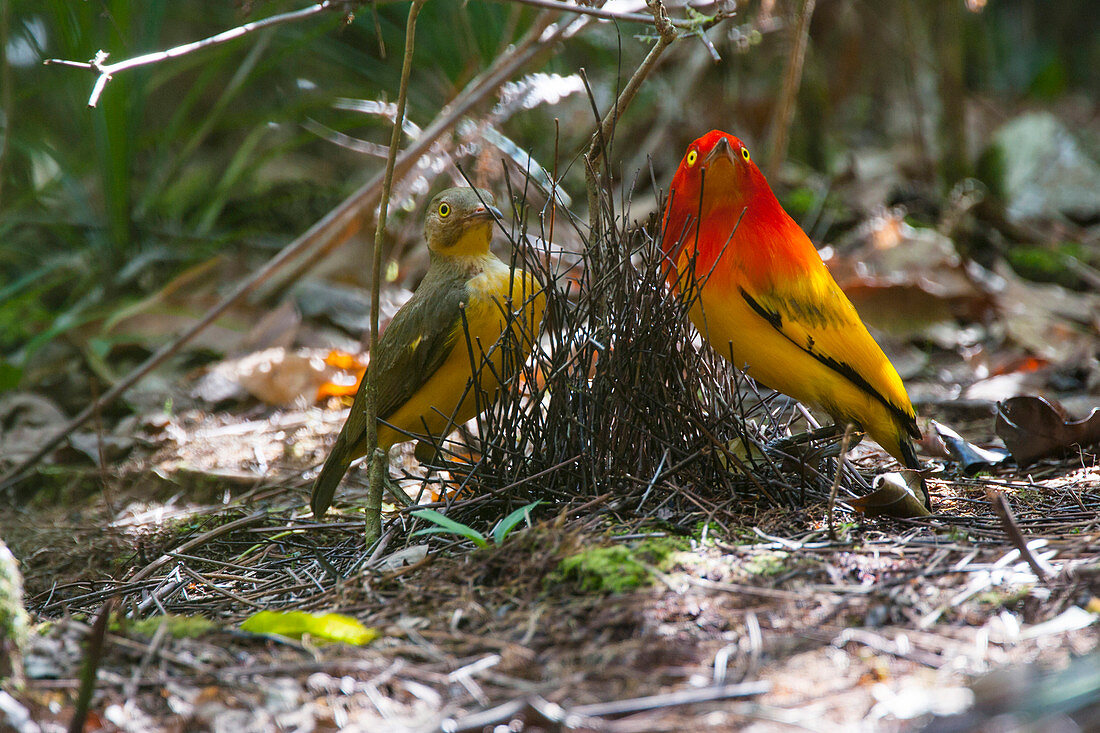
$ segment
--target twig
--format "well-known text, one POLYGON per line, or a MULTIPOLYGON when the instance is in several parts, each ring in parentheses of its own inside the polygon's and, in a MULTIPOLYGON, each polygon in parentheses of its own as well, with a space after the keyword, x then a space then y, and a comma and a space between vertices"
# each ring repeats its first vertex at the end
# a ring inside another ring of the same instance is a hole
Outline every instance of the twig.
POLYGON ((570 708, 568 712, 592 717, 625 714, 674 706, 766 694, 771 688, 771 683, 767 681, 755 681, 751 682, 684 690, 668 693, 616 701, 583 705, 570 708))
POLYGON ((369 547, 381 537, 381 512, 387 453, 377 447, 377 383, 373 376, 379 336, 380 287, 383 239, 385 231, 389 201, 392 189, 397 152, 399 148, 405 113, 414 46, 416 21, 425 0, 413 0, 407 19, 404 51, 398 97, 383 179, 374 239, 371 288, 370 344, 371 366, 365 379, 366 444, 370 453, 370 482, 365 511, 365 543, 369 547))
POLYGON ((659 35, 657 42, 637 69, 621 92, 613 108, 609 110, 601 122, 600 127, 592 138, 586 157, 591 165, 595 167, 595 162, 603 152, 603 148, 611 138, 614 127, 631 102, 641 84, 655 67, 663 52, 678 36, 661 0, 646 0, 652 12, 652 20, 659 35))
POLYGON ((109 53, 102 50, 97 51, 94 58, 88 62, 80 62, 58 59, 46 59, 44 63, 92 70, 98 74, 88 101, 88 107, 95 108, 106 85, 115 73, 142 66, 156 63, 234 40, 261 29, 288 22, 292 22, 334 9, 346 10, 347 3, 333 0, 325 0, 312 6, 298 10, 272 16, 236 27, 206 38, 161 51, 146 54, 111 64, 106 64, 109 53))
MULTIPOLYGON (((607 20, 613 20, 648 24, 653 21, 653 17, 638 13, 616 12, 601 8, 585 6, 551 0, 494 0, 498 2, 508 2, 564 12, 573 12, 607 20)), ((732 17, 733 12, 719 11, 709 18, 696 20, 684 19, 667 19, 670 25, 687 30, 700 31, 728 17, 732 17)))
POLYGON ((805 54, 808 41, 810 22, 814 9, 816 0, 803 0, 795 33, 794 41, 772 127, 773 137, 768 162, 768 176, 773 177, 778 173, 780 165, 786 154, 790 126, 794 115, 795 101, 801 83, 805 54))
MULTIPOLYGON (((847 423, 842 437, 838 456, 836 472, 831 486, 827 508, 827 518, 828 532, 830 540, 836 541, 834 523, 834 510, 838 492, 845 466, 844 456, 847 452, 850 439, 854 427, 852 423, 847 423)), ((812 3, 813 0, 806 0, 812 3)))
MULTIPOLYGON (((99 410, 112 402, 178 351, 229 309, 319 243, 318 250, 310 255, 315 262, 344 240, 337 235, 356 229, 359 213, 377 204, 384 175, 380 173, 342 202, 304 233, 287 245, 256 273, 242 283, 176 339, 162 347, 44 442, 37 451, 0 478, 0 489, 8 487, 53 450, 71 433, 86 423, 99 410)), ((497 58, 485 75, 474 80, 395 161, 395 178, 403 177, 435 141, 454 125, 473 107, 494 91, 520 68, 577 28, 576 23, 554 26, 550 14, 536 19, 523 39, 508 52, 497 58)))
MULTIPOLYGON (((619 95, 614 106, 606 113, 592 137, 584 159, 589 212, 590 245, 593 249, 593 264, 596 269, 596 280, 605 276, 606 263, 603 254, 603 240, 597 192, 602 184, 598 175, 598 163, 609 145, 618 121, 634 97, 641 84, 654 68, 666 48, 678 37, 669 20, 662 0, 645 0, 652 13, 654 25, 659 34, 657 42, 633 74, 619 95)), ((598 306, 596 314, 601 321, 603 314, 598 306)))
POLYGON ((172 555, 184 553, 217 537, 253 523, 267 516, 267 511, 258 511, 250 515, 217 527, 184 543, 170 553, 166 553, 129 578, 126 582, 132 585, 146 578, 173 559, 172 555))
POLYGON ((1040 582, 1048 583, 1051 575, 1051 570, 1038 558, 1034 554, 1030 548, 1017 523, 1010 506, 1002 493, 991 488, 986 490, 986 494, 999 517, 1006 534, 1028 564, 1040 582))
POLYGON ((765 680, 746 683, 732 684, 685 690, 650 696, 564 708, 537 695, 513 701, 457 719, 446 718, 433 730, 460 733, 478 731, 519 718, 553 724, 559 729, 567 720, 587 730, 599 730, 609 722, 601 720, 601 716, 619 716, 631 713, 683 705, 764 694, 771 689, 771 683, 765 680))
POLYGON ((88 635, 88 643, 80 675, 80 686, 69 727, 69 733, 81 733, 84 729, 92 697, 96 688, 97 670, 102 659, 102 652, 109 619, 114 607, 114 599, 108 599, 102 606, 88 635))

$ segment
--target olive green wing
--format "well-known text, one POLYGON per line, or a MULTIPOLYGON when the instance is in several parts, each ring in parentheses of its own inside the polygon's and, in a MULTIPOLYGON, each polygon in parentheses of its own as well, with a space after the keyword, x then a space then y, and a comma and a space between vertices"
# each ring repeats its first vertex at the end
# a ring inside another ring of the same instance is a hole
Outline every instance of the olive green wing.
POLYGON ((366 439, 367 417, 365 409, 367 379, 377 379, 378 416, 384 420, 392 414, 421 388, 446 360, 458 342, 462 330, 462 308, 467 299, 465 280, 455 279, 423 283, 409 302, 402 307, 384 332, 379 342, 377 356, 373 355, 367 374, 356 395, 348 417, 313 487, 311 505, 315 516, 320 518, 330 504, 336 488, 351 462, 367 452, 366 439))

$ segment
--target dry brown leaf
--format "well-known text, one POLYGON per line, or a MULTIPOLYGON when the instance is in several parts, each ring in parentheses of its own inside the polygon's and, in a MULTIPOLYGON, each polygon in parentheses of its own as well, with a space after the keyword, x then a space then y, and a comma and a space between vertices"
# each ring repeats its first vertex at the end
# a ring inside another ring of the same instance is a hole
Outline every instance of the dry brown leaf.
POLYGON ((1072 292, 1058 285, 1042 284, 1025 281, 1014 273, 1008 265, 1002 263, 995 268, 996 274, 1004 280, 1005 287, 997 297, 997 304, 1008 336, 1031 353, 1060 364, 1082 352, 1082 346, 1088 347, 1095 343, 1098 333, 1093 319, 1100 310, 1100 295, 1072 292))
POLYGON ((898 212, 888 211, 866 223, 856 234, 858 244, 843 257, 831 257, 827 261, 830 270, 865 320, 872 326, 898 336, 909 337, 945 323, 980 321, 992 305, 989 293, 973 280, 950 240, 935 230, 915 228, 904 222, 898 212))
POLYGON ((1100 443, 1100 408, 1094 408, 1088 417, 1076 421, 1067 419, 1051 404, 1040 396, 1017 396, 998 404, 995 426, 995 431, 1002 439, 1019 466, 1026 466, 1044 457, 1059 455, 1100 443))
POLYGON ((896 471, 879 475, 875 480, 876 490, 865 496, 845 499, 845 501, 853 508, 869 517, 886 516, 897 518, 911 518, 928 516, 932 513, 925 507, 921 499, 910 489, 902 475, 896 471))
POLYGON ((338 388, 354 394, 357 378, 356 373, 350 373, 340 366, 341 358, 337 356, 335 365, 327 362, 334 352, 318 349, 298 349, 293 351, 279 347, 260 351, 238 358, 225 360, 211 367, 195 386, 192 395, 201 398, 218 395, 219 400, 236 398, 238 386, 253 396, 268 404, 282 406, 291 405, 301 398, 313 401, 327 396, 326 385, 332 390, 338 388))

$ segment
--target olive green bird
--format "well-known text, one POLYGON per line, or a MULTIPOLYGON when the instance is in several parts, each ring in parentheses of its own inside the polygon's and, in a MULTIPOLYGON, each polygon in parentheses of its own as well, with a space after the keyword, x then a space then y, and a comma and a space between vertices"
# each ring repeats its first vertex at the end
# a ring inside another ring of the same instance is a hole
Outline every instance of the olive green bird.
POLYGON ((546 297, 536 278, 520 268, 512 269, 489 250, 494 217, 501 217, 488 190, 454 187, 438 194, 429 205, 424 231, 431 263, 419 287, 382 334, 343 428, 312 489, 311 506, 316 517, 324 515, 337 487, 352 461, 369 453, 366 437, 365 386, 369 378, 377 380, 378 447, 384 451, 405 440, 435 438, 477 416, 478 388, 493 401, 499 391, 500 380, 512 377, 504 372, 504 351, 497 342, 509 326, 524 358, 529 354, 543 318, 546 297))

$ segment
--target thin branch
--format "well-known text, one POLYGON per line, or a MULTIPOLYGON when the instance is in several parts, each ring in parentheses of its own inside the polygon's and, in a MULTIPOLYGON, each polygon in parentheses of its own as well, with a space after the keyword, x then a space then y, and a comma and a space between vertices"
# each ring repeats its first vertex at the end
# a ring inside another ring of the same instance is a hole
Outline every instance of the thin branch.
POLYGON ((593 136, 586 156, 592 165, 603 152, 603 147, 610 140, 613 128, 633 99, 640 86, 657 64, 663 52, 678 36, 661 0, 646 0, 652 12, 652 20, 659 34, 657 42, 632 76, 620 94, 614 107, 608 111, 601 123, 600 128, 593 136))
MULTIPOLYGON (((497 2, 507 2, 563 12, 572 12, 587 15, 601 19, 648 24, 653 23, 653 17, 639 13, 616 12, 601 8, 578 5, 554 0, 493 0, 497 2)), ((692 31, 698 31, 702 28, 706 28, 723 19, 734 16, 732 12, 720 11, 713 16, 707 18, 691 19, 666 19, 670 26, 692 31)))
POLYGON ((88 101, 88 107, 95 108, 106 85, 115 73, 185 55, 234 40, 256 31, 276 25, 296 21, 334 9, 346 12, 347 3, 334 0, 325 0, 312 6, 244 24, 209 37, 161 51, 146 54, 111 64, 106 64, 109 53, 100 49, 89 63, 58 59, 46 59, 44 63, 92 70, 98 74, 88 101))
POLYGON ((1002 493, 991 488, 985 491, 1009 538, 1033 571, 1039 581, 1045 584, 1049 582, 1051 575, 1051 568, 1044 563, 1033 553, 1019 527, 1010 506, 1002 493))
POLYGON ((365 379, 366 442, 371 459, 370 479, 365 520, 365 542, 368 547, 381 537, 381 511, 386 455, 377 445, 377 380, 373 378, 379 335, 380 285, 383 241, 392 186, 397 152, 399 148, 405 113, 414 46, 416 21, 425 0, 413 0, 407 20, 403 61, 398 96, 383 181, 375 232, 372 267, 371 298, 370 367, 365 379))
POLYGON ((790 126, 794 117, 795 102, 801 83, 811 19, 814 11, 816 0, 803 0, 799 15, 790 56, 772 126, 772 140, 768 163, 768 176, 773 177, 778 173, 780 164, 786 155, 790 126))
POLYGON ((84 730, 97 682, 97 672, 103 657, 103 647, 109 620, 115 604, 114 599, 108 599, 99 611, 88 635, 86 651, 80 674, 80 685, 68 731, 72 733, 80 733, 84 730))
POLYGON ((834 511, 839 488, 846 464, 845 459, 851 437, 855 426, 851 423, 846 423, 844 430, 837 459, 836 473, 831 486, 827 508, 827 519, 828 533, 830 540, 836 541, 834 521, 834 511))

